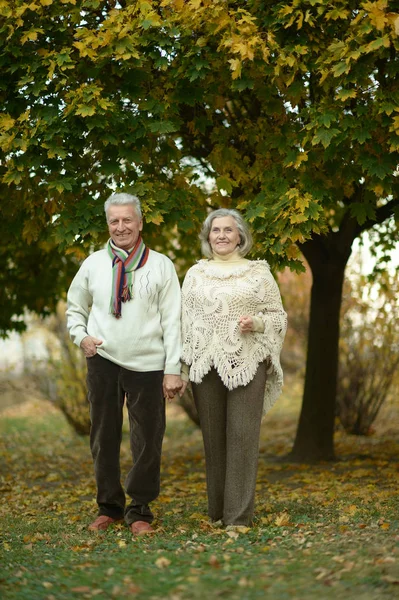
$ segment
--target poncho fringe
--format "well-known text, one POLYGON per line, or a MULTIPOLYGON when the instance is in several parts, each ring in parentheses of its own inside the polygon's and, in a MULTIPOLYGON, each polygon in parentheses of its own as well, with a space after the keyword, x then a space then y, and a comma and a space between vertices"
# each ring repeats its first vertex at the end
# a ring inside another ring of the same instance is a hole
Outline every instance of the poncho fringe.
POLYGON ((286 314, 282 306, 279 290, 266 261, 251 261, 244 265, 226 273, 214 268, 210 262, 203 260, 189 270, 184 281, 182 293, 183 307, 182 313, 183 347, 182 360, 190 366, 189 379, 195 383, 200 383, 205 375, 214 367, 229 390, 246 385, 253 379, 260 363, 265 361, 269 363, 263 410, 264 415, 273 406, 281 392, 283 381, 283 374, 280 362, 280 354, 287 324, 286 314), (243 314, 250 314, 260 316, 264 322, 265 328, 263 333, 254 333, 238 334, 238 318, 243 314))

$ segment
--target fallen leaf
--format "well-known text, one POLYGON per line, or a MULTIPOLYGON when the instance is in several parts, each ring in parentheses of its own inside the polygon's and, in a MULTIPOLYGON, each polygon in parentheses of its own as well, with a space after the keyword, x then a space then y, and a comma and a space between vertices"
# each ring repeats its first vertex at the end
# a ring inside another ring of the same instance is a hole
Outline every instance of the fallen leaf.
POLYGON ((167 558, 163 556, 160 556, 155 562, 155 564, 158 568, 163 569, 168 567, 171 563, 171 561, 167 558))
POLYGON ((286 526, 290 524, 290 518, 288 513, 286 512, 284 512, 277 516, 274 522, 277 526, 281 527, 286 526))
POLYGON ((216 568, 220 568, 220 563, 216 555, 211 555, 208 562, 212 567, 216 568))

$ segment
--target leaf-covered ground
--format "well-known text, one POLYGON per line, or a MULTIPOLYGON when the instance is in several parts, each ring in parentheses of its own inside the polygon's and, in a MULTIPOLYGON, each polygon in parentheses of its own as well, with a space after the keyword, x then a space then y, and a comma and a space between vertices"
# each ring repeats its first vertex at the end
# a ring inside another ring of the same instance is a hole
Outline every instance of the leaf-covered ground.
MULTIPOLYGON (((240 534, 212 527, 207 520, 203 452, 200 433, 177 407, 168 407, 168 426, 164 445, 162 494, 153 506, 157 516, 155 536, 133 540, 126 526, 121 525, 100 534, 90 533, 86 527, 96 513, 95 494, 88 440, 75 435, 59 412, 43 401, 33 400, 5 408, 0 412, 1 496, 0 597, 5 599, 50 600, 82 598, 117 599, 131 598, 183 600, 209 598, 345 599, 372 600, 399 597, 399 496, 398 491, 399 407, 392 404, 385 407, 370 437, 360 438, 337 432, 336 447, 340 460, 334 463, 311 466, 285 462, 284 457, 292 446, 299 409, 299 392, 284 395, 262 426, 255 526, 240 534)), ((125 473, 129 464, 128 441, 125 433, 122 449, 122 465, 125 473)))

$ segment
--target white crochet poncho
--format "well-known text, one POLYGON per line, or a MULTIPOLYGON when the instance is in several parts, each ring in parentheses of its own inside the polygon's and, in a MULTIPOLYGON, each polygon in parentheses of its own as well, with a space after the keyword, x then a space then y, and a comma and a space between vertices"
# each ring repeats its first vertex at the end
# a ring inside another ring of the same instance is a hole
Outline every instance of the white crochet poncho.
POLYGON ((259 363, 268 359, 269 365, 264 404, 264 414, 271 408, 280 394, 283 382, 283 374, 280 362, 280 354, 287 326, 287 316, 283 308, 278 287, 265 260, 249 261, 226 272, 214 265, 212 260, 200 260, 197 264, 190 268, 185 278, 182 289, 182 329, 183 343, 182 360, 190 366, 189 375, 190 380, 199 384, 213 366, 228 389, 247 385, 255 375, 259 363), (264 331, 241 333, 239 329, 239 318, 244 315, 260 317, 264 324, 264 331))

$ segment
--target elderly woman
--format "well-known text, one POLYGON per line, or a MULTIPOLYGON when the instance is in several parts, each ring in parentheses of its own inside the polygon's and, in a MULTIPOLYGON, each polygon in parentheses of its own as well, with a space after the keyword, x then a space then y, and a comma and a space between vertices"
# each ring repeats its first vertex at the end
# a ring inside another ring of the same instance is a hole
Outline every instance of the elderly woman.
POLYGON ((243 257, 251 250, 252 240, 248 226, 237 211, 229 209, 218 209, 209 214, 204 223, 200 236, 203 254, 207 257, 189 269, 184 280, 182 291, 183 379, 190 380, 202 430, 205 454, 209 517, 215 522, 221 521, 231 528, 250 525, 253 517, 258 458, 260 427, 263 414, 271 408, 281 391, 283 379, 280 363, 280 354, 286 330, 287 320, 278 287, 265 260, 251 261, 243 257))

